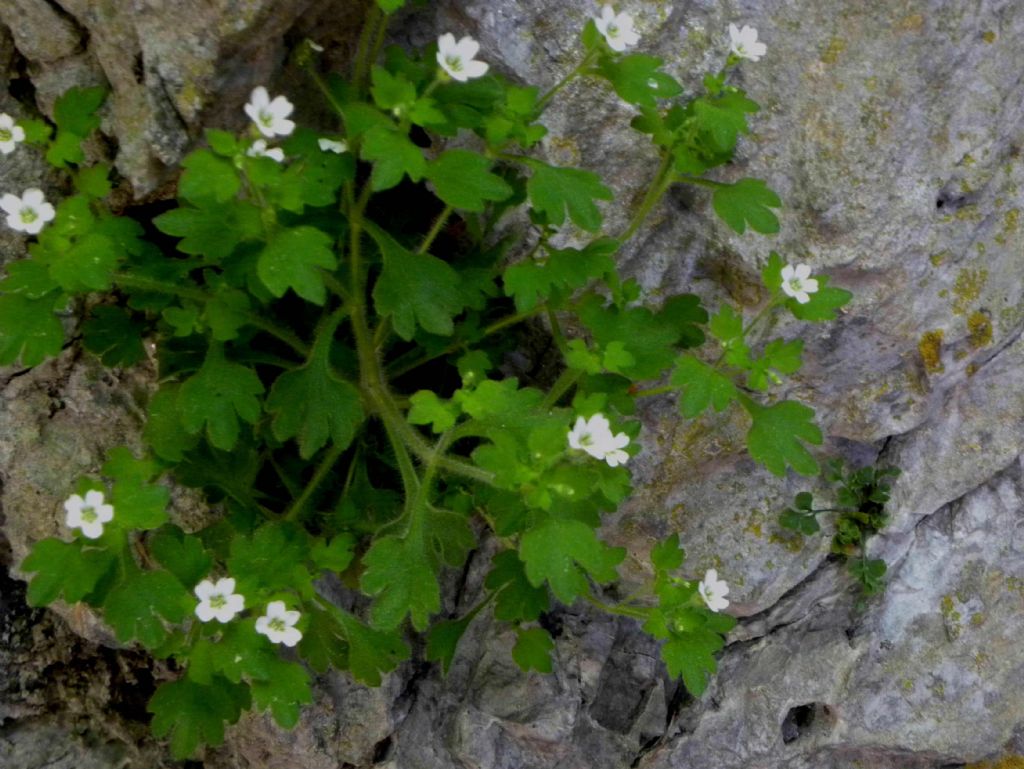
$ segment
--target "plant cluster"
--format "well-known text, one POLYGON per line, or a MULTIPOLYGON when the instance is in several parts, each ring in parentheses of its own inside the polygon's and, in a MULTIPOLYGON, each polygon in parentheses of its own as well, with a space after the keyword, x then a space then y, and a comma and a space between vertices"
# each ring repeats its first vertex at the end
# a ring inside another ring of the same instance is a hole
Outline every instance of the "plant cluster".
POLYGON ((782 527, 807 536, 818 533, 821 529, 817 516, 822 513, 837 513, 830 551, 846 560, 851 574, 861 586, 865 595, 874 595, 884 591, 884 578, 887 568, 884 560, 867 558, 867 540, 882 529, 889 522, 885 506, 890 499, 891 481, 900 475, 900 469, 892 467, 877 468, 870 466, 853 469, 847 468, 841 459, 832 459, 826 465, 822 475, 828 482, 836 486, 835 499, 838 507, 814 508, 813 495, 809 492, 801 492, 796 495, 793 506, 782 513, 779 520, 782 527))
POLYGON ((762 180, 716 181, 708 175, 729 162, 758 105, 728 79, 733 67, 766 54, 753 29, 732 27, 726 64, 689 97, 657 56, 626 52, 640 41, 630 16, 608 8, 585 25, 580 64, 547 92, 491 74, 475 40, 446 33, 425 56, 383 46, 386 23, 404 0, 378 0, 368 16, 350 78, 321 74, 314 44, 304 44, 298 54, 339 123, 327 133, 300 124, 288 99, 257 87, 244 111, 252 123, 241 133, 207 130, 206 145, 185 157, 176 205, 145 224, 111 212, 112 168, 87 162, 82 144, 99 126, 102 89, 72 89, 56 103, 54 125, 0 118, 0 150, 35 144, 73 180, 74 192, 52 207, 38 189, 2 197, 8 225, 33 237, 28 258, 10 264, 0 286, 0 364, 34 365, 61 352, 66 337, 60 314, 82 297, 90 297, 80 341, 109 367, 139 366, 154 349, 159 385, 146 406, 145 455, 114 447, 98 474, 69 487, 65 522, 76 536, 39 541, 24 562, 32 605, 80 601, 100 611, 121 643, 139 642, 172 671, 149 702, 153 729, 180 758, 222 741, 225 727, 249 707, 267 711, 288 728, 311 698, 310 673, 334 667, 372 686, 412 654, 410 630, 426 634, 425 655, 448 669, 465 628, 484 609, 514 629, 513 659, 526 670, 551 671, 554 642, 539 620, 553 603, 584 600, 605 611, 635 619, 658 640, 670 674, 699 696, 731 626, 726 585, 712 569, 701 578, 681 576, 685 556, 675 533, 650 552, 651 583, 625 600, 609 600, 604 592, 627 553, 599 537, 600 520, 631 493, 630 461, 638 451, 637 399, 672 392, 685 419, 737 406, 747 415, 749 454, 776 475, 819 471, 809 447, 823 441, 811 407, 769 393, 802 365, 801 339, 762 339, 768 320, 785 313, 810 322, 829 321, 851 295, 773 252, 763 265, 763 301, 755 313, 726 303, 710 315, 696 295, 681 295, 649 307, 637 283, 619 276, 614 257, 674 183, 707 188, 716 214, 737 232, 775 233, 780 199, 762 180), (613 195, 594 171, 550 164, 534 152, 548 133, 541 119, 552 100, 577 76, 601 80, 636 112, 631 125, 652 142, 659 168, 627 227, 613 237, 603 231, 602 207, 613 195), (441 619, 443 571, 462 568, 484 535, 497 543, 481 601, 460 617, 441 619), (524 385, 504 364, 524 323, 551 334, 556 373, 524 385), (203 490, 217 516, 199 531, 184 531, 169 520, 166 479, 203 490), (323 597, 325 583, 351 592, 351 610, 323 597), (527 223, 510 235, 500 224, 514 214, 527 223), (571 338, 562 330, 569 319, 580 332, 571 338))

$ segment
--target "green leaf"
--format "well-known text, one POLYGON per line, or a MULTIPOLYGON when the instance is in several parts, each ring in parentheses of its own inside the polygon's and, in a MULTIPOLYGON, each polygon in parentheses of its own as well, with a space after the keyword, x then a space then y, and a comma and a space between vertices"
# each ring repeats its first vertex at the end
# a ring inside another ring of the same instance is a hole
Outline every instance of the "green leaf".
POLYGON ((0 297, 0 365, 10 365, 20 360, 21 366, 34 367, 49 357, 55 357, 60 354, 64 341, 63 327, 54 313, 55 296, 50 294, 38 299, 32 299, 20 294, 5 294, 0 297))
POLYGON ((261 281, 275 297, 282 297, 290 287, 301 297, 317 305, 323 305, 326 299, 326 288, 319 268, 334 269, 337 264, 332 248, 333 244, 332 238, 319 229, 309 226, 299 226, 277 231, 260 254, 257 265, 257 271, 261 281))
POLYGON ((395 331, 402 339, 411 340, 417 324, 428 332, 449 337, 454 331, 453 319, 463 308, 459 275, 450 265, 428 254, 413 254, 403 247, 386 232, 366 222, 367 230, 376 242, 384 260, 383 270, 373 290, 373 297, 377 311, 382 316, 391 316, 395 331))
POLYGON ((35 259, 23 259, 5 264, 6 277, 0 281, 0 291, 7 293, 16 293, 30 299, 39 299, 59 287, 50 275, 47 266, 42 261, 35 259))
POLYGON ((336 374, 330 366, 326 355, 315 355, 303 366, 280 375, 274 383, 266 401, 266 411, 273 415, 272 427, 275 437, 282 441, 296 437, 302 459, 309 459, 330 441, 340 448, 345 448, 351 443, 364 417, 359 389, 336 374))
POLYGON ((659 70, 664 62, 659 58, 643 54, 631 55, 614 57, 608 56, 602 58, 599 68, 600 73, 609 81, 618 95, 628 103, 643 107, 655 107, 658 99, 670 99, 682 94, 682 87, 673 77, 659 70))
POLYGON ((310 552, 314 564, 318 569, 340 573, 346 570, 354 557, 356 542, 355 536, 347 532, 332 538, 329 543, 322 540, 317 540, 310 552))
POLYGON ((730 305, 726 304, 721 307, 719 312, 710 318, 708 328, 712 336, 716 338, 726 346, 734 340, 743 338, 743 317, 730 305))
POLYGON ((742 92, 733 91, 716 98, 701 97, 693 101, 692 107, 699 132, 710 138, 718 153, 727 154, 732 152, 737 142, 738 135, 750 133, 745 115, 759 111, 759 105, 745 96, 742 92))
POLYGON ((625 557, 625 548, 613 548, 600 541, 591 527, 579 521, 551 519, 523 535, 519 550, 529 582, 538 587, 546 580, 554 593, 563 603, 571 604, 577 596, 590 591, 585 572, 599 583, 606 583, 618 578, 616 567, 625 557))
POLYGON ((74 177, 74 183, 77 190, 90 198, 101 199, 107 196, 113 188, 109 179, 110 167, 103 163, 81 169, 74 177))
POLYGON ((100 87, 85 88, 73 87, 58 98, 54 106, 54 121, 58 127, 57 136, 47 151, 46 158, 50 164, 59 167, 70 163, 79 164, 86 160, 80 144, 100 125, 100 118, 95 114, 106 98, 106 90, 100 87))
POLYGON ((202 542, 198 537, 184 533, 178 526, 168 525, 158 530, 146 543, 149 551, 157 561, 169 571, 185 588, 190 590, 204 577, 208 574, 212 565, 212 558, 203 546, 202 542))
POLYGON ((372 128, 364 135, 360 150, 362 159, 373 163, 373 170, 371 176, 371 189, 376 192, 389 189, 399 184, 404 176, 408 176, 412 182, 420 182, 427 170, 427 163, 422 151, 405 135, 390 127, 379 125, 372 128))
POLYGON ((751 229, 762 234, 773 234, 779 232, 779 221, 770 209, 780 207, 782 203, 778 195, 768 187, 764 181, 756 179, 743 179, 733 185, 716 185, 713 195, 713 207, 718 216, 736 232, 743 235, 749 223, 751 229))
POLYGON ((657 543, 651 550, 651 561, 655 568, 662 571, 674 571, 681 567, 685 557, 685 553, 680 544, 678 533, 674 533, 662 542, 657 543))
POLYGON ((82 325, 83 343, 86 349, 100 357, 106 367, 130 367, 146 359, 142 336, 145 326, 129 312, 116 306, 101 305, 91 309, 90 318, 82 325))
POLYGON ((379 686, 381 682, 381 674, 390 672, 396 668, 399 663, 409 657, 410 651, 397 632, 386 632, 369 627, 351 615, 345 612, 338 612, 348 644, 348 654, 347 667, 354 678, 370 686, 379 686))
POLYGON ((186 678, 161 684, 147 706, 147 710, 153 714, 151 726, 154 735, 159 738, 170 736, 171 753, 174 758, 180 760, 193 756, 201 744, 218 747, 224 740, 224 723, 236 723, 243 709, 249 708, 249 688, 243 684, 235 684, 218 677, 209 685, 198 684, 186 678))
POLYGON ((402 8, 406 3, 407 0, 376 0, 378 6, 387 14, 391 14, 402 8))
POLYGON ((158 216, 152 222, 162 232, 182 239, 177 245, 178 250, 186 254, 202 255, 215 262, 227 258, 240 243, 260 239, 263 235, 263 227, 259 209, 246 201, 230 199, 222 203, 199 208, 184 206, 172 210, 158 216))
POLYGON ((374 66, 371 73, 372 81, 371 91, 375 104, 383 110, 395 110, 412 104, 416 99, 417 95, 415 86, 400 75, 396 75, 379 66, 374 66))
POLYGON ((428 660, 442 663, 443 672, 447 675, 454 658, 458 644, 476 613, 472 612, 462 617, 452 620, 444 620, 434 624, 428 631, 425 655, 428 660))
POLYGON ((834 320, 837 316, 837 310, 850 302, 853 296, 850 292, 843 289, 828 286, 829 276, 821 275, 815 277, 819 284, 819 291, 810 294, 810 301, 801 305, 796 299, 790 298, 785 304, 796 318, 807 321, 818 322, 834 320))
POLYGON ((534 587, 527 578, 523 564, 514 550, 505 550, 495 555, 492 561, 493 565, 485 580, 485 585, 489 590, 498 591, 493 615, 498 619, 510 622, 528 622, 537 620, 541 614, 549 609, 549 598, 547 589, 543 587, 534 587))
POLYGON ((803 510, 808 511, 812 509, 813 501, 813 495, 809 492, 801 492, 796 495, 794 505, 797 510, 803 510))
POLYGON ((527 190, 532 207, 546 218, 552 225, 559 226, 563 224, 567 214, 574 224, 584 230, 595 232, 600 229, 603 218, 594 200, 613 200, 613 193, 602 182, 597 174, 583 169, 554 167, 538 161, 529 162, 533 172, 527 183, 527 190))
POLYGON ((166 487, 149 482, 152 477, 160 472, 155 462, 135 459, 128 447, 118 447, 108 452, 108 461, 102 466, 102 474, 115 480, 111 501, 115 509, 114 523, 126 529, 148 530, 157 528, 166 522, 170 493, 166 487))
POLYGON ((533 669, 545 674, 551 673, 553 669, 551 654, 554 648, 554 643, 549 633, 542 628, 532 628, 528 629, 517 629, 517 640, 512 652, 513 659, 525 673, 533 669))
POLYGON ((300 716, 301 706, 312 702, 309 673, 300 665, 273 657, 266 678, 252 681, 251 688, 253 703, 260 710, 270 710, 275 721, 281 728, 290 729, 297 724, 300 716))
POLYGON ((767 289, 772 292, 777 292, 781 288, 782 282, 781 272, 786 263, 777 252, 771 250, 769 259, 761 271, 762 280, 767 289))
POLYGON ((65 290, 70 292, 103 291, 111 287, 113 272, 125 255, 111 238, 97 232, 90 232, 77 239, 74 244, 64 251, 50 254, 49 272, 53 279, 65 290))
POLYGON ((783 401, 768 407, 761 406, 744 397, 742 403, 754 421, 747 437, 748 448, 752 457, 777 476, 784 476, 787 464, 800 474, 807 475, 817 474, 819 470, 818 463, 801 442, 820 446, 823 439, 821 431, 813 421, 815 410, 796 401, 783 401))
POLYGON ((517 309, 521 312, 530 310, 540 301, 547 299, 556 291, 571 292, 584 287, 592 280, 602 277, 616 270, 613 257, 619 247, 619 242, 609 238, 601 238, 590 243, 583 249, 550 249, 547 259, 541 260, 529 260, 515 264, 506 269, 503 278, 506 294, 514 297, 517 309))
POLYGON ((342 626, 335 616, 317 607, 308 607, 305 616, 308 624, 299 643, 298 650, 301 655, 317 673, 323 674, 331 667, 344 670, 348 665, 348 643, 342 626))
POLYGON ((229 452, 236 445, 240 432, 239 419, 250 424, 255 424, 261 416, 261 406, 258 396, 264 392, 264 387, 253 369, 226 360, 221 349, 216 346, 211 348, 199 371, 183 383, 179 391, 177 403, 182 425, 189 434, 197 434, 205 427, 208 440, 215 447, 229 452))
POLYGON ((234 198, 240 190, 241 181, 237 170, 231 162, 219 157, 208 150, 202 149, 189 154, 181 163, 185 169, 179 181, 178 194, 201 209, 205 205, 225 203, 234 198))
POLYGON ((664 644, 661 649, 661 656, 666 664, 670 676, 683 679, 685 686, 692 696, 699 697, 704 691, 707 685, 707 676, 714 673, 716 669, 714 654, 722 648, 724 641, 715 633, 704 630, 697 632, 678 634, 664 644))
POLYGON ((21 570, 28 573, 35 572, 27 591, 27 601, 30 606, 47 606, 62 595, 68 603, 76 603, 89 595, 100 582, 115 568, 116 555, 108 550, 88 546, 81 539, 69 543, 53 538, 47 538, 36 543, 21 565, 21 570))
POLYGON ((782 383, 775 371, 782 374, 791 374, 799 370, 802 364, 803 341, 799 339, 788 341, 778 339, 771 342, 766 346, 762 357, 752 362, 752 366, 747 381, 749 387, 759 390, 766 390, 772 382, 777 384, 782 383))
POLYGON ((185 453, 195 447, 199 440, 199 436, 186 431, 183 425, 179 397, 180 385, 167 383, 163 385, 152 397, 148 405, 146 423, 143 429, 143 436, 156 455, 165 460, 176 463, 182 461, 185 453))
POLYGON ((679 347, 693 347, 703 342, 703 333, 693 324, 706 322, 707 316, 697 297, 690 295, 674 296, 656 313, 645 307, 619 308, 613 305, 605 306, 603 297, 591 295, 584 298, 576 308, 580 319, 591 332, 596 342, 605 350, 613 342, 621 342, 627 352, 633 356, 635 362, 621 371, 628 376, 638 380, 658 378, 673 362, 679 347))
POLYGON ((156 648, 167 639, 168 632, 162 620, 174 623, 182 621, 190 609, 191 597, 179 581, 169 571, 143 571, 130 575, 130 579, 118 584, 109 594, 104 605, 104 616, 113 628, 117 638, 122 644, 136 639, 149 649, 156 648))
POLYGON ((455 208, 473 212, 483 212, 488 201, 503 201, 513 195, 513 189, 505 180, 490 171, 492 161, 474 152, 460 149, 446 150, 428 166, 426 176, 433 184, 437 196, 447 204, 455 208))
POLYGON ((731 379, 717 371, 711 366, 690 355, 683 355, 677 361, 671 380, 672 384, 681 389, 678 405, 683 416, 691 419, 700 415, 710 406, 720 413, 738 397, 738 392, 731 379))
POLYGON ((439 588, 435 568, 426 555, 421 533, 421 537, 411 536, 402 539, 392 535, 376 539, 363 558, 365 568, 360 584, 362 591, 375 599, 370 611, 371 622, 375 627, 385 630, 395 629, 408 614, 416 630, 422 631, 428 626, 430 616, 440 611, 441 605, 439 588))
POLYGON ((301 593, 310 593, 312 577, 305 565, 310 558, 309 537, 302 528, 284 521, 275 521, 261 525, 250 537, 239 533, 232 540, 230 557, 227 562, 229 573, 238 579, 238 591, 252 601, 258 595, 266 595, 278 590, 294 589, 301 593))
POLYGON ((434 433, 443 433, 455 425, 459 412, 458 407, 450 401, 439 399, 433 391, 427 390, 422 390, 413 394, 410 398, 411 407, 408 413, 408 421, 412 424, 421 425, 430 424, 434 433))
POLYGON ((863 586, 866 593, 870 595, 879 593, 884 590, 884 578, 887 568, 884 560, 878 559, 867 560, 856 558, 849 561, 849 569, 851 573, 863 586))
POLYGON ((780 515, 779 522, 782 527, 788 529, 792 530, 804 535, 810 536, 820 531, 820 526, 815 515, 791 509, 787 509, 780 515))

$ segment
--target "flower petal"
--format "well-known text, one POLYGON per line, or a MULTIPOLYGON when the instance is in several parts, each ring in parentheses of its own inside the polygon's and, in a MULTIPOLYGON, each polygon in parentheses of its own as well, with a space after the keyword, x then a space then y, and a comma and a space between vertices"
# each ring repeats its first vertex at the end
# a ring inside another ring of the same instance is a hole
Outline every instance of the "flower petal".
POLYGON ((286 647, 293 647, 300 642, 303 636, 302 632, 293 627, 289 627, 280 634, 280 640, 286 647))
POLYGON ((204 579, 194 587, 194 594, 202 601, 208 601, 210 597, 218 592, 214 583, 208 579, 204 579))
POLYGON ((460 39, 456 47, 456 54, 467 61, 474 59, 480 49, 480 43, 468 35, 460 39))
POLYGON ((272 100, 268 106, 268 110, 276 117, 281 118, 286 118, 294 111, 294 106, 285 96, 279 95, 272 100))
POLYGON ((489 64, 485 62, 474 60, 468 61, 464 64, 464 72, 467 79, 473 79, 481 77, 485 75, 489 69, 489 64))
POLYGON ((290 626, 294 626, 299 621, 301 617, 301 613, 296 610, 290 610, 283 613, 283 618, 286 624, 290 626))
POLYGON ((45 196, 42 190, 38 188, 29 188, 24 191, 22 198, 23 205, 35 208, 39 207, 45 200, 45 196))
POLYGON ((22 205, 21 198, 11 193, 5 193, 0 199, 0 208, 8 214, 13 216, 19 214, 21 209, 22 205))
POLYGON ((267 89, 263 86, 257 86, 251 93, 249 104, 256 108, 257 110, 268 105, 270 101, 267 89))
POLYGON ((810 277, 811 271, 811 267, 806 264, 800 264, 795 267, 794 273, 796 277, 801 280, 805 280, 810 277))
POLYGON ((233 613, 237 613, 243 611, 245 607, 245 600, 243 595, 235 593, 226 597, 226 602, 225 606, 230 609, 233 613))
POLYGON ((196 606, 195 611, 196 616, 203 622, 208 622, 214 619, 216 612, 209 603, 204 600, 196 606))
POLYGON ((103 532, 103 524, 98 521, 85 522, 83 521, 79 528, 84 536, 89 539, 97 539, 101 537, 103 532))
POLYGON ((85 505, 94 508, 96 508, 104 504, 105 500, 103 492, 96 490, 89 490, 85 496, 85 505))
POLYGON ((228 595, 234 592, 236 584, 235 578, 230 577, 226 577, 218 580, 215 586, 216 592, 224 595, 228 595))
POLYGON ((454 52, 457 44, 454 35, 451 33, 443 33, 438 39, 439 56, 446 56, 454 52))

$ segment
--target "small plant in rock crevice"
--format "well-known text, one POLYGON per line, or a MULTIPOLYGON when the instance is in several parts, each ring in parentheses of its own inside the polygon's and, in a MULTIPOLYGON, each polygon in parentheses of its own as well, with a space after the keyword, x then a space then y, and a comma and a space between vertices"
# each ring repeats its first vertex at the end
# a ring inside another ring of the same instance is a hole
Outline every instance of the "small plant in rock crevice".
POLYGON ((475 39, 446 32, 430 50, 416 54, 382 46, 388 21, 404 0, 379 0, 371 7, 349 77, 322 73, 312 43, 297 53, 338 122, 325 132, 306 127, 288 99, 258 86, 244 109, 252 124, 239 134, 213 129, 183 163, 176 206, 151 221, 173 247, 107 206, 115 175, 109 165, 88 163, 81 144, 98 128, 103 89, 72 89, 56 103, 53 124, 0 117, 0 152, 35 146, 72 179, 75 192, 52 206, 38 189, 0 198, 8 226, 32 237, 28 258, 10 263, 0 286, 0 364, 32 366, 60 353, 66 340, 59 314, 77 297, 90 296, 80 342, 110 368, 140 365, 154 349, 159 385, 146 405, 145 455, 113 447, 98 474, 68 483, 65 521, 74 537, 40 540, 24 562, 32 605, 80 601, 98 610, 121 643, 139 643, 179 673, 161 684, 149 703, 153 729, 180 758, 223 740, 225 727, 250 708, 269 712, 280 726, 292 727, 311 698, 310 673, 337 668, 372 686, 411 655, 409 633, 426 633, 425 654, 447 670, 468 624, 484 610, 513 629, 513 659, 525 670, 552 671, 555 643, 539 621, 555 602, 585 601, 600 610, 634 619, 659 641, 667 670, 699 696, 735 619, 725 614, 729 588, 714 569, 685 578, 678 534, 653 546, 650 583, 623 601, 606 597, 626 553, 598 536, 601 519, 631 494, 630 463, 643 442, 636 401, 671 392, 686 420, 734 407, 746 414, 748 453, 774 474, 819 472, 811 447, 823 441, 811 407, 770 394, 802 365, 803 340, 764 337, 769 319, 787 313, 804 322, 829 322, 852 295, 771 251, 763 263, 763 300, 751 315, 726 302, 711 314, 689 293, 650 306, 635 280, 622 280, 614 258, 674 184, 707 188, 714 212, 736 232, 776 233, 780 200, 762 179, 715 180, 714 170, 728 164, 759 105, 728 79, 735 66, 767 54, 754 29, 732 27, 725 65, 690 96, 657 57, 628 51, 641 42, 630 15, 606 8, 582 30, 582 62, 549 89, 517 85, 493 73, 475 39), (578 76, 601 80, 635 112, 630 125, 651 142, 659 163, 646 193, 622 232, 606 233, 602 208, 613 194, 594 171, 550 164, 536 152, 546 136, 544 110, 578 76), (442 572, 463 567, 483 536, 498 544, 478 603, 459 617, 442 618, 442 572), (544 324, 559 358, 546 388, 501 373, 519 325, 544 324), (204 491, 214 513, 201 530, 187 532, 169 520, 166 478, 204 491), (324 596, 325 581, 364 597, 342 606, 324 596), (497 226, 508 216, 526 212, 524 231, 497 226), (427 215, 396 202, 414 195, 427 202, 427 215))
POLYGON ((822 476, 836 486, 835 497, 837 507, 815 508, 813 496, 810 492, 801 492, 796 495, 793 506, 782 513, 779 520, 781 527, 809 536, 822 530, 817 517, 823 513, 836 513, 835 530, 831 544, 831 551, 846 560, 851 575, 858 581, 865 596, 876 595, 884 590, 884 579, 887 569, 884 560, 867 558, 867 540, 889 523, 885 505, 890 500, 891 483, 900 473, 899 468, 866 466, 854 470, 846 467, 841 459, 833 459, 828 462, 822 476))

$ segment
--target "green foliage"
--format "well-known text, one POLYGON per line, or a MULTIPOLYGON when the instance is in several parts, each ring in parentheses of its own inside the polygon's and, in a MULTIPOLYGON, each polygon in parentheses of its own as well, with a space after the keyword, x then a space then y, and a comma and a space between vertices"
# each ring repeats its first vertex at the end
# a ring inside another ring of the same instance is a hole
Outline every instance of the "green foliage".
POLYGON ((848 560, 850 574, 859 582, 865 597, 884 591, 885 562, 880 559, 868 559, 866 553, 867 541, 888 523, 888 514, 885 507, 890 498, 892 480, 900 475, 900 469, 891 467, 879 468, 867 466, 855 470, 846 468, 842 460, 835 459, 828 462, 823 472, 824 479, 835 486, 835 508, 814 509, 812 493, 802 491, 795 497, 793 506, 780 513, 779 523, 782 527, 804 535, 812 535, 822 530, 816 516, 828 512, 836 513, 835 529, 830 550, 848 560))
MULTIPOLYGON (((388 17, 406 5, 402 0, 376 0, 350 79, 319 73, 308 45, 299 57, 338 120, 324 137, 303 126, 273 144, 285 160, 250 155, 256 132, 210 130, 183 162, 176 204, 145 225, 109 208, 120 179, 108 164, 87 165, 83 145, 99 126, 100 89, 73 89, 56 103, 56 133, 42 122, 24 124, 29 140, 72 177, 54 217, 0 282, 0 365, 33 366, 62 353, 72 310, 86 313, 80 341, 108 367, 154 366, 159 386, 144 405, 146 453, 114 448, 96 476, 69 483, 68 494, 102 490, 115 512, 96 538, 43 539, 24 560, 32 605, 84 602, 95 608, 121 643, 140 643, 177 673, 152 696, 153 729, 180 759, 223 740, 225 727, 250 708, 266 711, 285 729, 294 726, 311 697, 310 673, 339 669, 374 687, 416 650, 448 671, 471 622, 485 611, 509 628, 511 658, 525 671, 550 673, 556 656, 545 613, 575 601, 634 620, 659 641, 665 666, 695 697, 703 691, 734 620, 706 606, 675 533, 652 548, 653 579, 634 597, 610 602, 602 588, 616 579, 626 551, 603 541, 600 524, 631 494, 630 464, 644 442, 638 406, 648 396, 671 394, 687 420, 741 405, 750 418, 748 453, 775 474, 818 470, 808 447, 824 439, 808 406, 773 397, 773 389, 800 370, 805 350, 795 323, 779 338, 764 338, 760 324, 784 312, 801 321, 830 321, 852 297, 821 274, 808 302, 800 305, 781 281, 784 259, 773 251, 761 275, 766 289, 752 312, 725 302, 711 315, 692 293, 651 300, 637 282, 620 276, 616 256, 675 183, 712 188, 712 209, 736 231, 776 232, 778 197, 759 179, 713 179, 713 170, 729 164, 759 105, 727 80, 736 61, 704 80, 706 92, 689 98, 654 55, 613 52, 590 20, 583 31, 585 58, 565 81, 547 92, 491 74, 462 83, 438 74, 432 50, 417 56, 393 47, 378 55, 388 17), (660 169, 634 204, 620 202, 622 230, 607 232, 603 212, 614 196, 595 170, 561 166, 533 151, 548 134, 544 111, 563 86, 576 76, 598 78, 636 114, 632 126, 651 139, 660 169), (497 550, 474 606, 460 616, 444 616, 443 588, 487 535, 497 550), (227 621, 200 621, 196 585, 227 577, 233 579, 245 607, 227 621), (171 521, 171 482, 197 490, 211 505, 209 521, 188 532, 171 521), (257 618, 276 601, 299 613, 286 647, 258 631, 257 618), (341 154, 320 146, 320 139, 346 142, 341 154), (426 634, 426 644, 405 642, 410 630, 426 634)), ((881 584, 885 565, 863 557, 863 540, 884 523, 884 478, 862 475, 846 482, 836 496, 854 512, 839 517, 833 544, 868 590, 881 584)), ((820 528, 810 496, 799 496, 782 525, 810 535, 820 528)))
POLYGON ((773 234, 779 232, 779 221, 771 209, 781 207, 781 200, 776 193, 769 189, 764 181, 755 179, 745 179, 730 185, 724 184, 715 186, 713 197, 713 206, 717 215, 737 233, 743 234, 748 226, 756 232, 763 234, 773 234))
POLYGON ((243 710, 250 706, 250 695, 248 687, 243 684, 233 683, 221 678, 216 678, 207 685, 198 684, 188 679, 181 679, 161 684, 146 708, 153 714, 152 729, 155 736, 162 737, 169 736, 172 755, 177 759, 184 759, 193 755, 201 744, 217 746, 223 743, 225 723, 232 724, 238 720, 243 710))

